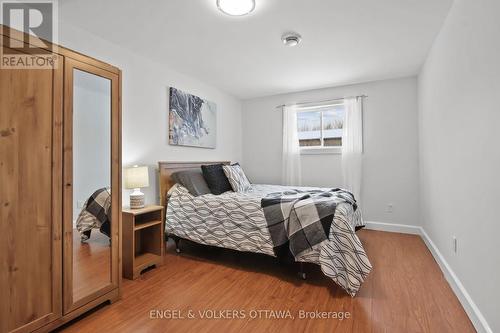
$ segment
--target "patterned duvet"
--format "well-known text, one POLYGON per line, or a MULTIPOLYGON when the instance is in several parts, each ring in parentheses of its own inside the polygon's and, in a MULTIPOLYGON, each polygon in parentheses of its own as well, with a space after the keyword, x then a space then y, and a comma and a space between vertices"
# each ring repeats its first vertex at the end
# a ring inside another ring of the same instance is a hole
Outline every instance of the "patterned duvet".
MULTIPOLYGON (((165 232, 202 244, 242 251, 261 253, 274 256, 273 244, 261 204, 261 199, 269 194, 291 189, 291 187, 272 185, 253 185, 249 192, 229 192, 219 195, 208 194, 196 197, 192 196, 186 188, 176 184, 168 193, 169 198, 167 208, 165 232)), ((324 274, 328 276, 344 289, 353 297, 372 268, 361 243, 353 231, 355 227, 364 225, 359 208, 355 212, 350 204, 343 203, 337 206, 329 237, 318 249, 295 258, 296 261, 313 263, 320 265, 324 274)), ((313 189, 301 187, 302 190, 313 189)))

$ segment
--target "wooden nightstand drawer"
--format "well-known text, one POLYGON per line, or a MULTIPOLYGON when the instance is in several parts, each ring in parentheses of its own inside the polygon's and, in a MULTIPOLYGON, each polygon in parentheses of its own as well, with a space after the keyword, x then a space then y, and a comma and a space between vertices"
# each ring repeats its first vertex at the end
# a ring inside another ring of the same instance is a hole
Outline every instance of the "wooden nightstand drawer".
POLYGON ((123 209, 123 277, 130 279, 136 279, 144 269, 154 266, 159 266, 163 264, 164 242, 164 231, 163 218, 164 211, 162 206, 146 206, 145 208, 137 209, 123 209))

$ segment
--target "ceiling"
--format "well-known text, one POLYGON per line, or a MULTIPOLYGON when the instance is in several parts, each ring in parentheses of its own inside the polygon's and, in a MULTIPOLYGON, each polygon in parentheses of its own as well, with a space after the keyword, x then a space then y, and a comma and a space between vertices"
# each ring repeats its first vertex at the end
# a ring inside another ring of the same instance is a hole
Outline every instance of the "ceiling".
POLYGON ((125 0, 60 0, 60 15, 63 20, 168 66, 178 71, 215 86, 239 98, 244 99, 289 92, 413 75, 417 74, 454 0, 257 0, 256 10, 245 17, 230 17, 218 11, 214 0, 151 0, 147 1, 125 0), (291 48, 282 45, 280 38, 283 33, 291 30, 300 33, 304 39, 299 46, 291 48))

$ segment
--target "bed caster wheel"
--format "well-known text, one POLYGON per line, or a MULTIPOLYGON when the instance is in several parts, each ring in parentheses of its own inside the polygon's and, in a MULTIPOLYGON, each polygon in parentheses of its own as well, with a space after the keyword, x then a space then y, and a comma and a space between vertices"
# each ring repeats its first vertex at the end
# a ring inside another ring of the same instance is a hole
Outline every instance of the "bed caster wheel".
POLYGON ((180 254, 181 252, 181 250, 179 246, 180 242, 180 239, 179 238, 175 236, 176 237, 172 237, 175 243, 175 250, 177 254, 180 254))
POLYGON ((304 270, 304 263, 302 262, 300 262, 299 265, 300 268, 298 273, 299 277, 303 280, 306 280, 306 274, 304 270))

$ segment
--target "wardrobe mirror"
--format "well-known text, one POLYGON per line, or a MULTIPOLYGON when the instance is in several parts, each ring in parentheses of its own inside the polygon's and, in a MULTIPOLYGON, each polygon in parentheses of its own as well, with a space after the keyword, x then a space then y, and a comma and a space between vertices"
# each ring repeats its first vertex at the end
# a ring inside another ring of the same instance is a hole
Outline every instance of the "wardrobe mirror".
POLYGON ((75 302, 111 284, 111 133, 111 83, 109 79, 73 68, 73 222, 73 301, 75 302))

